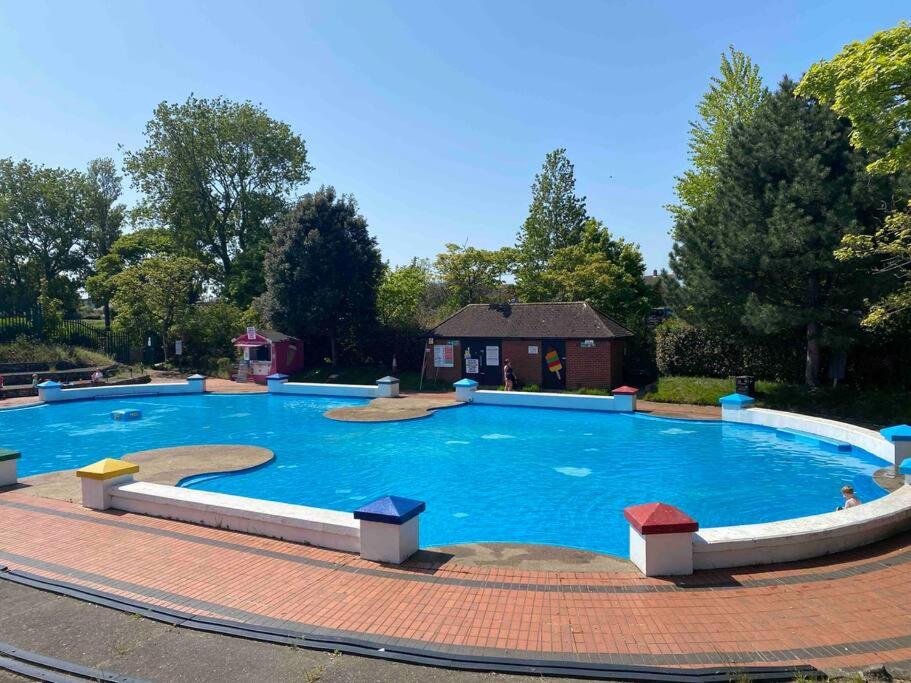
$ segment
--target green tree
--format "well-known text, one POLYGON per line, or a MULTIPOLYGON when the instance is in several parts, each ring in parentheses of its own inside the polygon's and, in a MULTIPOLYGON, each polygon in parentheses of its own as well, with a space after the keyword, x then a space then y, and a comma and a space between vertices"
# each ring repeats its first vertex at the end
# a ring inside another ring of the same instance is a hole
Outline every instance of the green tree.
POLYGON ((537 174, 532 186, 532 200, 527 217, 517 237, 516 254, 516 268, 517 290, 522 300, 527 300, 524 294, 527 287, 532 285, 553 253, 558 249, 578 243, 587 217, 585 197, 576 196, 574 168, 566 155, 566 149, 560 148, 547 154, 541 172, 537 174))
MULTIPOLYGON (((835 112, 849 119, 852 125, 851 140, 854 145, 872 153, 868 171, 879 174, 897 174, 901 182, 907 183, 911 164, 911 25, 901 21, 898 26, 875 34, 865 41, 848 44, 833 59, 813 65, 799 84, 796 92, 831 105, 835 112)), ((879 299, 871 298, 869 310, 863 322, 866 327, 881 329, 893 323, 899 314, 906 313, 911 307, 911 204, 905 207, 899 198, 894 212, 874 235, 846 235, 836 256, 847 263, 871 263, 870 269, 877 274, 885 294, 879 299)))
POLYGON ((80 172, 36 165, 27 160, 14 162, 10 159, 0 159, 0 256, 3 260, 5 291, 0 294, 6 307, 23 308, 35 305, 42 278, 46 283, 48 295, 63 302, 67 310, 76 310, 78 275, 86 270, 84 246, 87 234, 85 200, 85 178, 80 172))
POLYGON ((803 340, 806 348, 805 380, 811 387, 819 382, 821 347, 845 345, 857 332, 857 320, 848 312, 856 310, 869 286, 864 274, 835 260, 833 253, 845 233, 871 233, 880 221, 879 204, 890 191, 888 184, 870 177, 865 170, 866 159, 849 145, 850 127, 826 106, 794 95, 794 84, 786 78, 777 92, 765 98, 750 121, 736 126, 721 160, 718 189, 711 202, 678 220, 672 266, 681 283, 676 310, 691 321, 717 323, 752 334, 768 334, 803 340))
POLYGON ((693 167, 676 179, 675 191, 681 203, 667 207, 676 217, 704 205, 713 199, 719 180, 719 165, 729 139, 736 124, 748 122, 762 100, 764 90, 758 67, 743 53, 729 46, 728 53, 722 53, 719 76, 711 76, 709 90, 705 93, 697 107, 699 119, 690 123, 689 159, 693 167))
POLYGON ((125 154, 125 169, 145 198, 140 206, 140 215, 172 230, 178 243, 186 252, 214 265, 215 279, 229 298, 244 307, 263 290, 262 263, 272 223, 285 212, 294 192, 309 179, 310 170, 304 141, 286 124, 270 118, 265 110, 249 102, 238 103, 220 98, 210 100, 191 97, 183 104, 160 103, 145 130, 146 147, 125 154))
POLYGON ((166 360, 171 357, 171 345, 174 330, 185 327, 193 311, 194 303, 199 297, 206 274, 206 267, 198 260, 182 256, 162 257, 154 256, 126 268, 113 278, 111 304, 116 314, 114 328, 141 337, 152 329, 160 335, 163 353, 166 360))
POLYGON ((535 301, 585 301, 635 331, 644 331, 646 318, 655 301, 655 293, 643 279, 644 261, 638 246, 621 239, 613 239, 607 229, 597 220, 589 219, 586 223, 579 243, 558 249, 548 262, 532 293, 535 301))
POLYGON ((183 362, 188 362, 195 367, 208 370, 216 370, 218 359, 231 359, 234 355, 233 339, 241 333, 246 325, 246 313, 232 303, 224 300, 195 302, 188 314, 175 328, 174 333, 183 340, 183 362))
POLYGON ((404 329, 415 328, 420 325, 422 304, 424 300, 430 277, 430 267, 428 262, 414 258, 410 264, 392 269, 386 266, 377 293, 377 310, 380 323, 387 326, 404 329))
POLYGON ((852 125, 851 140, 854 145, 876 154, 869 166, 870 172, 893 173, 911 168, 911 25, 904 21, 894 28, 876 33, 863 43, 855 42, 848 44, 833 59, 816 63, 807 71, 797 89, 797 93, 830 105, 836 113, 849 119, 852 125))
POLYGON ((457 309, 469 304, 489 302, 493 299, 501 299, 507 296, 508 291, 503 282, 504 277, 510 270, 515 257, 515 250, 507 247, 499 250, 487 250, 449 243, 445 245, 445 251, 437 255, 434 264, 434 268, 440 281, 447 290, 447 301, 451 309, 457 309))
MULTIPOLYGON (((86 210, 87 230, 85 250, 88 261, 88 276, 95 274, 98 261, 109 253, 112 245, 120 237, 125 214, 125 206, 117 201, 122 195, 122 178, 117 172, 116 166, 111 158, 98 158, 89 163, 86 175, 86 210)), ((105 328, 110 328, 111 322, 109 301, 103 300, 105 328)))
POLYGON ((333 365, 337 364, 339 341, 363 343, 365 331, 376 322, 377 291, 384 266, 375 240, 368 232, 366 219, 358 213, 356 200, 350 195, 338 195, 332 186, 322 186, 319 191, 305 195, 283 221, 273 231, 273 240, 265 259, 266 291, 258 301, 258 307, 265 321, 277 329, 300 336, 321 337, 328 339, 333 365))
POLYGON ((110 301, 114 293, 114 278, 126 269, 153 257, 165 258, 178 255, 178 249, 170 231, 160 228, 143 228, 121 236, 110 245, 107 253, 99 258, 94 264, 93 273, 86 279, 85 287, 90 297, 97 303, 101 303, 109 310, 110 301))

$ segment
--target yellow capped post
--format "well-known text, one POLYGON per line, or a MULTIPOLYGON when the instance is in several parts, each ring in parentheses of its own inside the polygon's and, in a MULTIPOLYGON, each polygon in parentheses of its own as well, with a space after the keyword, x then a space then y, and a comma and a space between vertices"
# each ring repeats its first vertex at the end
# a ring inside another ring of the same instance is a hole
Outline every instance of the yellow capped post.
POLYGON ((97 510, 104 510, 110 507, 110 491, 118 486, 132 481, 132 475, 139 471, 139 465, 122 460, 106 458, 102 460, 77 470, 76 474, 82 481, 82 506, 97 510))

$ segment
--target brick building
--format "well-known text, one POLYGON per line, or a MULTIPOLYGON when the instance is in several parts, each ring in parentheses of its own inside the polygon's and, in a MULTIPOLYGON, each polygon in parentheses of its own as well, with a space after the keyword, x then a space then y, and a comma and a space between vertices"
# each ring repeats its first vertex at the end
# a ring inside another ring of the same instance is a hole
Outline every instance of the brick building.
POLYGON ((563 303, 497 304, 474 304, 464 307, 428 333, 425 372, 427 378, 456 381, 464 377, 476 380, 482 385, 502 385, 502 367, 505 360, 510 360, 518 380, 525 385, 535 384, 545 390, 576 389, 585 387, 611 389, 623 383, 623 343, 633 333, 584 302, 563 303))

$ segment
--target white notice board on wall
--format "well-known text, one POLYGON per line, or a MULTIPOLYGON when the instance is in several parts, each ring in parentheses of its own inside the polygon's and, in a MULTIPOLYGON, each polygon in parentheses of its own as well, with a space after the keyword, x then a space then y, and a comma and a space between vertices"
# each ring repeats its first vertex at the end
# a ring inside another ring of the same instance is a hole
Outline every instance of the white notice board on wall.
POLYGON ((466 374, 479 374, 479 360, 475 358, 465 358, 465 370, 466 374))
POLYGON ((486 366, 499 366, 499 346, 486 346, 486 366))
POLYGON ((449 368, 454 367, 454 350, 453 346, 447 344, 443 345, 436 344, 438 345, 434 345, 434 367, 438 367, 449 368))

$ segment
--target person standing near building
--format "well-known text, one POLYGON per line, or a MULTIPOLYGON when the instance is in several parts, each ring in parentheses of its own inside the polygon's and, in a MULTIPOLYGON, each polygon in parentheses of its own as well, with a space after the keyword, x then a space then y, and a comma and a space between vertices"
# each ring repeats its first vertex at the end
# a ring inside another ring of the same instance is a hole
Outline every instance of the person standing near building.
POLYGON ((509 359, 505 359, 503 370, 505 391, 511 391, 514 389, 515 379, 515 374, 509 359))

